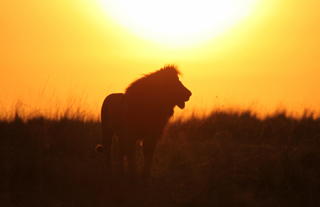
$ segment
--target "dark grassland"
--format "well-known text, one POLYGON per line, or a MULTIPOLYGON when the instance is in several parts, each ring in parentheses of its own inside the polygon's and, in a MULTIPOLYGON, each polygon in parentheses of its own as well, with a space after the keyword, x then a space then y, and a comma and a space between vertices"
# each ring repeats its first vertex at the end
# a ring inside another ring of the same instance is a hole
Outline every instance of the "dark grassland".
MULTIPOLYGON (((147 183, 141 182, 134 184, 107 176, 102 153, 95 152, 95 145, 100 142, 100 122, 70 116, 54 119, 36 117, 25 120, 18 115, 11 121, 5 120, 0 121, 0 206, 7 206, 91 207, 100 206, 164 206, 195 206, 199 207, 212 206, 320 206, 320 119, 308 113, 299 118, 288 117, 284 111, 259 120, 252 111, 216 111, 206 118, 191 118, 186 121, 177 121, 169 124, 157 148, 151 179, 147 183)), ((142 159, 141 148, 138 148, 138 156, 142 159)))

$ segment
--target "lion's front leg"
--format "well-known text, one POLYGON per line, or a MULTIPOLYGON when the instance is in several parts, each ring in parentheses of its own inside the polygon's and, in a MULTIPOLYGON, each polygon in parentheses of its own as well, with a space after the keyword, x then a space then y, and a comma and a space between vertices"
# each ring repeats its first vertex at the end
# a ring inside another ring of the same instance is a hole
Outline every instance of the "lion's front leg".
POLYGON ((150 177, 150 174, 153 161, 153 157, 156 145, 157 137, 148 137, 148 138, 144 140, 143 148, 144 158, 144 163, 143 174, 144 178, 146 178, 150 177))

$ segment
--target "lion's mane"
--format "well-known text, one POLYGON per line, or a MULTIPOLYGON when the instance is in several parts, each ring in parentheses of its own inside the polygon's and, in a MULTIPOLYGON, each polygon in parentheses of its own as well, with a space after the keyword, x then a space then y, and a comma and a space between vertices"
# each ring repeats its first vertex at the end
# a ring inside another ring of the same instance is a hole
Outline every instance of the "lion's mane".
POLYGON ((174 97, 170 97, 170 91, 173 90, 174 84, 172 84, 174 79, 177 79, 180 73, 178 69, 173 65, 168 65, 152 73, 146 75, 138 79, 130 84, 126 90, 125 95, 126 101, 128 105, 129 109, 129 115, 136 116, 137 120, 135 121, 145 121, 140 119, 148 119, 148 123, 152 122, 156 122, 161 125, 165 124, 170 117, 173 113, 173 109, 175 105, 173 101, 174 97))

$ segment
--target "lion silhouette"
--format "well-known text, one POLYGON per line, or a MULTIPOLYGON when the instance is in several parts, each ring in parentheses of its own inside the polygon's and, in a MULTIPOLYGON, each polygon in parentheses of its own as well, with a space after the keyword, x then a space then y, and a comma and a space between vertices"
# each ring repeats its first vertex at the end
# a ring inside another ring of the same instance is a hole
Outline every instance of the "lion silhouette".
POLYGON ((174 107, 177 106, 182 109, 185 107, 185 102, 188 101, 192 93, 180 82, 179 77, 180 73, 174 65, 168 65, 152 73, 146 75, 135 81, 130 84, 124 93, 114 93, 107 96, 103 103, 101 111, 102 137, 102 145, 97 145, 97 150, 105 152, 107 168, 111 171, 111 148, 113 135, 117 135, 119 144, 120 169, 123 173, 124 167, 124 160, 127 159, 127 170, 129 174, 136 174, 135 148, 137 140, 143 141, 143 150, 144 162, 143 173, 144 177, 149 177, 155 148, 157 142, 161 136, 164 128, 169 119, 173 114, 174 107))

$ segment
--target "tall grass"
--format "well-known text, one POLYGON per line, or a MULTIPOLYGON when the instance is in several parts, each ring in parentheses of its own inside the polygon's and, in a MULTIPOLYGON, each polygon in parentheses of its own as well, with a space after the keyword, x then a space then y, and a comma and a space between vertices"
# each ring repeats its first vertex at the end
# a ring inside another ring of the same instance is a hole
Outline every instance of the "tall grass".
POLYGON ((54 118, 47 118, 41 115, 28 117, 22 116, 17 113, 10 119, 0 120, 0 206, 193 206, 320 206, 320 176, 320 119, 311 113, 306 113, 300 117, 292 117, 283 112, 279 112, 261 119, 253 111, 230 111, 216 110, 206 117, 200 118, 195 117, 170 123, 158 145, 155 158, 151 181, 148 185, 129 191, 123 190, 123 197, 116 197, 111 191, 117 186, 111 186, 106 176, 103 155, 95 152, 95 146, 101 140, 100 125, 98 119, 90 119, 84 112, 67 112, 54 118))

